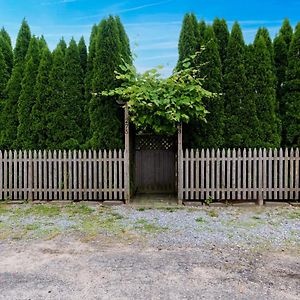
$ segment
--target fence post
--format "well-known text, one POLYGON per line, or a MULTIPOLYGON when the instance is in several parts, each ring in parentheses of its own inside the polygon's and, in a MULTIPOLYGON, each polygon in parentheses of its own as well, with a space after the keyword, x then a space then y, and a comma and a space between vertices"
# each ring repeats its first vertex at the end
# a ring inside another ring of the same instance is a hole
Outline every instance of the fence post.
POLYGON ((29 188, 28 195, 28 200, 33 201, 33 182, 32 165, 32 152, 30 149, 28 155, 29 155, 28 162, 29 162, 28 171, 28 190, 29 188))
POLYGON ((178 165, 177 163, 178 167, 177 174, 179 175, 177 176, 178 180, 178 204, 181 205, 182 205, 183 199, 183 156, 182 137, 182 124, 181 122, 178 126, 178 151, 177 155, 178 165))
POLYGON ((125 115, 124 122, 125 138, 125 142, 124 161, 124 166, 125 168, 124 173, 125 179, 124 177, 125 183, 124 181, 125 185, 125 202, 127 205, 130 201, 130 141, 129 116, 128 105, 126 102, 125 107, 125 115))

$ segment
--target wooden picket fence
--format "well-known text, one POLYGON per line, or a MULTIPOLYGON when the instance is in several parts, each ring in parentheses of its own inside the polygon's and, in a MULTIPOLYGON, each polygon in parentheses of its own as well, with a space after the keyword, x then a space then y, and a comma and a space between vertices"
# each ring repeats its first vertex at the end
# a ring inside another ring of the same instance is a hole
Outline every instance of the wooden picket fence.
POLYGON ((120 200, 124 200, 126 195, 125 191, 126 187, 125 179, 125 151, 120 150, 108 151, 102 151, 8 151, 0 152, 0 200, 22 200, 26 199, 35 200, 107 200, 111 199, 120 200))
POLYGON ((180 159, 182 172, 177 175, 183 177, 179 179, 179 197, 183 200, 205 200, 211 198, 217 200, 296 200, 300 200, 300 181, 299 170, 300 164, 299 149, 279 149, 269 150, 265 149, 253 150, 249 149, 239 150, 188 150, 182 151, 182 158, 180 159))

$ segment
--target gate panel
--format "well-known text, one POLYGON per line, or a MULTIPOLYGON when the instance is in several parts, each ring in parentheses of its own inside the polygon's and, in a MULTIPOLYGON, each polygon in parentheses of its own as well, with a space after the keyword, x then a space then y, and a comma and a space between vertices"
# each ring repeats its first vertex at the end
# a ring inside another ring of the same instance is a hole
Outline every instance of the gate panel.
POLYGON ((174 141, 172 137, 168 137, 148 135, 138 135, 136 139, 135 167, 136 169, 136 185, 138 193, 175 193, 175 164, 174 141))

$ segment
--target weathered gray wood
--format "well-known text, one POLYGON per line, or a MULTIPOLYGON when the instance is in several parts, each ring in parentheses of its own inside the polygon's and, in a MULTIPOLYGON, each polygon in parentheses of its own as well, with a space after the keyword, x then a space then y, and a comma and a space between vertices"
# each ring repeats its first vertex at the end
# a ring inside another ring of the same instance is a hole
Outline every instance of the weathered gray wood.
POLYGON ((112 157, 112 152, 113 151, 109 150, 108 157, 108 176, 109 184, 108 182, 109 190, 109 199, 112 200, 113 200, 113 196, 111 195, 113 195, 112 191, 113 189, 112 184, 113 176, 112 172, 113 174, 112 157))
POLYGON ((283 200, 283 163, 284 159, 283 154, 283 150, 284 149, 280 148, 279 153, 279 199, 282 200, 283 200))
POLYGON ((216 199, 219 200, 220 200, 220 151, 221 150, 217 149, 216 156, 216 199))
MULTIPOLYGON (((75 201, 78 200, 78 183, 77 170, 78 160, 77 156, 77 152, 75 149, 73 152, 73 184, 74 182, 73 191, 74 189, 73 196, 75 201)), ((80 173, 79 176, 80 178, 80 173)))
POLYGON ((226 184, 226 179, 225 181, 226 175, 226 168, 225 170, 226 164, 226 156, 225 149, 222 149, 221 167, 221 199, 224 200, 226 196, 225 192, 226 184))
POLYGON ((211 195, 212 199, 216 200, 215 187, 215 151, 213 148, 211 151, 211 171, 210 169, 211 177, 211 195))
POLYGON ((273 184, 274 188, 274 194, 273 192, 274 198, 274 200, 277 200, 278 198, 278 173, 277 175, 278 169, 278 153, 277 149, 274 149, 273 157, 274 165, 274 180, 273 184))
POLYGON ((190 162, 190 188, 189 186, 190 192, 190 199, 193 200, 194 198, 194 159, 195 161, 194 151, 195 150, 191 149, 190 156, 191 157, 190 162))
MULTIPOLYGON (((130 189, 130 137, 129 139, 130 129, 128 104, 126 102, 124 113, 124 120, 125 148, 124 154, 125 160, 124 168, 125 192, 125 202, 128 203, 130 202, 130 198, 131 194, 130 189)), ((104 199, 106 199, 105 196, 104 199)))
POLYGON ((108 190, 107 173, 108 175, 107 170, 107 152, 108 151, 104 150, 103 155, 103 171, 104 175, 103 178, 103 198, 104 200, 108 200, 109 199, 108 194, 108 190))
POLYGON ((58 199, 61 200, 63 199, 63 157, 62 152, 60 149, 58 152, 58 199))
POLYGON ((28 157, 26 149, 24 152, 24 188, 25 186, 24 199, 27 200, 28 200, 29 196, 28 197, 29 193, 28 176, 28 157))
POLYGON ((87 166, 87 154, 85 150, 83 152, 83 199, 86 200, 87 200, 87 169, 88 171, 87 166))
POLYGON ((178 142, 177 165, 177 180, 178 198, 178 204, 182 204, 183 196, 183 156, 182 137, 182 126, 181 122, 178 126, 178 142))
POLYGON ((257 150, 256 147, 253 151, 253 192, 253 199, 259 199, 258 190, 258 184, 257 167, 258 163, 257 154, 257 150))
POLYGON ((262 205, 264 200, 263 195, 263 155, 262 150, 260 147, 258 154, 259 159, 258 164, 258 187, 259 189, 258 194, 258 198, 257 200, 259 205, 262 205))
POLYGON ((52 197, 53 191, 53 163, 52 152, 50 151, 48 151, 47 168, 48 166, 48 189, 47 187, 48 193, 48 200, 53 200, 53 195, 52 197))
POLYGON ((292 149, 290 150, 289 161, 290 173, 289 178, 290 182, 289 189, 290 190, 289 195, 289 199, 294 199, 294 150, 292 149))
POLYGON ((32 160, 32 152, 33 151, 29 150, 28 157, 28 198, 29 200, 33 200, 33 174, 32 167, 33 169, 32 160))
POLYGON ((43 151, 39 150, 38 155, 38 195, 37 199, 40 200, 44 199, 43 198, 42 192, 43 186, 43 176, 42 161, 43 157, 42 152, 43 151))
POLYGON ((8 160, 9 172, 9 199, 12 200, 13 198, 13 152, 10 150, 8 154, 10 154, 7 156, 9 156, 8 160))
POLYGON ((63 181, 64 193, 63 198, 64 200, 68 200, 68 168, 67 153, 64 149, 63 154, 64 161, 63 168, 63 181))
POLYGON ((289 176, 289 155, 287 147, 285 150, 284 157, 284 199, 288 199, 288 195, 289 181, 288 174, 289 176))
POLYGON ((33 190, 34 188, 33 200, 37 200, 38 198, 38 168, 37 170, 38 155, 36 150, 34 150, 33 155, 33 190))
POLYGON ((242 185, 241 166, 242 158, 241 152, 241 149, 239 148, 238 147, 237 154, 237 192, 237 199, 240 200, 241 200, 242 196, 241 197, 242 185))
POLYGON ((92 200, 92 163, 93 159, 92 156, 92 152, 90 149, 88 152, 88 199, 92 200))
POLYGON ((93 200, 97 200, 98 196, 97 195, 97 178, 98 162, 97 152, 95 149, 93 152, 93 188, 92 186, 93 190, 93 194, 92 196, 93 200))
POLYGON ((82 168, 82 154, 81 150, 79 150, 78 155, 78 175, 79 173, 78 182, 78 199, 82 200, 83 198, 83 185, 82 168))
POLYGON ((273 199, 272 194, 272 185, 273 173, 272 175, 273 169, 272 163, 273 159, 273 154, 271 149, 270 148, 268 152, 267 163, 267 167, 268 169, 266 173, 267 179, 267 195, 267 199, 273 199))
POLYGON ((103 152, 99 150, 98 156, 99 156, 98 173, 99 178, 98 179, 99 198, 101 201, 103 198, 103 179, 102 181, 103 177, 103 152))
POLYGON ((189 152, 187 148, 185 151, 184 166, 185 164, 185 178, 184 195, 184 199, 189 199, 189 173, 190 175, 189 170, 189 152))
POLYGON ((113 152, 113 200, 118 200, 118 194, 117 196, 118 188, 117 190, 118 176, 117 171, 118 163, 118 159, 117 152, 115 149, 113 152))
POLYGON ((247 175, 248 181, 247 185, 248 191, 247 199, 253 199, 252 192, 252 164, 253 162, 252 149, 248 149, 248 158, 247 175))
POLYGON ((236 198, 236 161, 237 163, 236 158, 236 149, 233 149, 232 154, 232 179, 231 177, 232 183, 232 200, 235 200, 236 198))
POLYGON ((226 160, 227 164, 226 166, 227 170, 226 187, 227 193, 226 197, 228 198, 226 199, 231 199, 231 159, 230 161, 231 155, 231 150, 229 149, 228 148, 227 153, 226 160))
POLYGON ((195 196, 197 200, 200 200, 200 187, 199 189, 200 185, 200 162, 199 151, 197 148, 195 156, 196 158, 196 168, 195 185, 196 191, 195 196))
POLYGON ((57 190, 58 192, 57 186, 58 188, 58 183, 57 166, 57 152, 58 151, 54 150, 53 155, 53 199, 56 200, 58 199, 57 190))
POLYGON ((42 200, 48 200, 48 196, 47 192, 48 186, 48 177, 47 154, 46 150, 44 150, 43 153, 43 196, 42 200))
POLYGON ((4 152, 4 157, 3 161, 4 165, 3 171, 4 169, 4 175, 3 173, 4 179, 3 178, 4 184, 4 189, 3 187, 4 192, 3 199, 6 200, 7 200, 8 196, 8 190, 7 192, 8 184, 8 177, 7 162, 7 158, 8 154, 6 150, 4 152))
POLYGON ((242 199, 245 200, 247 199, 247 185, 246 187, 247 181, 247 152, 245 148, 243 150, 243 170, 242 174, 243 172, 242 178, 243 176, 242 187, 243 185, 242 194, 242 199))
POLYGON ((267 196, 267 151, 265 147, 263 150, 263 199, 265 200, 267 196))
POLYGON ((123 198, 123 191, 122 193, 123 185, 122 179, 123 177, 123 155, 122 150, 119 150, 118 155, 118 182, 119 198, 117 199, 122 200, 123 198))
POLYGON ((200 197, 203 201, 204 199, 204 188, 205 190, 204 181, 205 177, 204 173, 205 165, 205 153, 203 148, 200 153, 200 168, 201 172, 200 179, 200 197))
MULTIPOLYGON (((20 150, 19 149, 18 156, 19 161, 18 166, 18 199, 20 200, 24 199, 23 196, 23 152, 20 150)), ((2 182, 0 179, 0 185, 1 187, 2 182)), ((1 174, 1 169, 0 172, 1 174)))
POLYGON ((15 149, 13 152, 12 164, 13 176, 13 188, 12 195, 14 200, 18 200, 17 197, 18 187, 17 176, 18 158, 17 152, 15 149))

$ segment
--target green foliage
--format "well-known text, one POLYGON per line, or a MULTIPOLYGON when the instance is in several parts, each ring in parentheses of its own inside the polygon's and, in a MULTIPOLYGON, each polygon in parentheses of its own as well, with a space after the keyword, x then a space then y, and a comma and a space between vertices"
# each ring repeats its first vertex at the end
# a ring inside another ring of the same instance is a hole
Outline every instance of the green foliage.
POLYGON ((286 131, 286 146, 295 147, 300 147, 300 23, 298 23, 292 39, 288 55, 287 81, 284 85, 285 94, 283 100, 285 107, 284 123, 284 127, 286 131))
MULTIPOLYGON (((0 101, 4 99, 5 97, 5 90, 9 77, 8 68, 6 64, 5 58, 3 54, 1 47, 0 50, 0 101)), ((0 110, 1 112, 1 107, 0 110)))
POLYGON ((259 28, 256 35, 256 39, 257 39, 261 36, 265 40, 266 46, 268 50, 270 55, 271 62, 273 65, 274 59, 274 50, 272 40, 269 33, 268 29, 264 27, 260 27, 262 28, 259 28))
POLYGON ((30 118, 32 123, 31 134, 32 143, 34 148, 42 150, 47 148, 48 129, 47 122, 48 121, 47 116, 49 110, 51 106, 51 102, 49 84, 49 75, 51 70, 52 64, 52 57, 51 53, 48 48, 45 48, 41 55, 41 59, 38 71, 34 93, 36 97, 35 103, 32 109, 32 112, 30 118))
POLYGON ((62 141, 64 144, 64 149, 71 149, 78 148, 79 145, 83 144, 83 137, 81 129, 83 126, 84 121, 83 119, 84 103, 85 105, 83 90, 83 72, 81 66, 81 61, 77 45, 74 39, 72 39, 66 51, 65 61, 64 68, 64 95, 60 109, 63 111, 64 117, 64 123, 62 141))
POLYGON ((199 67, 201 76, 205 79, 203 86, 205 89, 218 94, 214 97, 203 98, 203 102, 205 107, 209 113, 206 118, 208 123, 198 122, 192 122, 187 128, 185 135, 188 135, 186 141, 187 144, 194 148, 217 148, 222 147, 224 142, 223 138, 224 128, 224 98, 222 94, 220 96, 222 83, 222 75, 220 55, 219 56, 218 46, 214 32, 211 26, 207 26, 203 35, 204 49, 201 53, 200 58, 200 65, 199 67), (187 139, 191 139, 188 142, 187 139))
POLYGON ((81 37, 81 38, 78 44, 78 50, 80 58, 80 63, 82 70, 83 74, 85 75, 87 68, 87 48, 85 42, 84 37, 81 37))
POLYGON ((196 16, 193 14, 186 14, 184 18, 182 27, 180 35, 178 48, 179 54, 179 59, 177 64, 177 68, 179 71, 182 67, 183 61, 195 53, 200 50, 200 36, 199 29, 204 26, 205 28, 205 23, 199 26, 196 16))
POLYGON ((17 138, 13 145, 14 149, 33 149, 32 136, 31 130, 32 128, 32 121, 30 117, 32 110, 32 108, 35 102, 36 96, 34 92, 38 70, 40 58, 40 53, 39 42, 37 38, 33 36, 30 43, 25 62, 25 69, 23 78, 22 83, 22 88, 20 96, 18 103, 18 117, 19 123, 17 131, 17 138))
POLYGON ((273 71, 272 59, 267 44, 267 42, 263 36, 258 34, 254 42, 253 78, 253 90, 252 95, 255 100, 258 119, 259 119, 259 134, 260 146, 268 148, 271 147, 280 147, 280 123, 276 113, 277 104, 275 84, 275 77, 273 71))
POLYGON ((215 18, 214 22, 213 23, 213 29, 218 43, 218 47, 221 61, 222 66, 222 70, 224 71, 225 65, 225 61, 227 54, 227 47, 229 39, 230 34, 229 33, 228 27, 226 21, 223 19, 215 18))
POLYGON ((286 18, 283 22, 282 26, 279 32, 279 35, 283 36, 285 42, 288 48, 289 48, 293 37, 293 29, 290 24, 289 20, 286 18))
POLYGON ((225 131, 225 143, 226 147, 233 147, 237 148, 242 147, 252 147, 256 144, 255 135, 258 124, 254 100, 247 96, 248 86, 245 65, 245 46, 243 37, 239 23, 234 23, 231 34, 229 39, 227 51, 227 57, 225 61, 224 88, 225 98, 225 112, 226 116, 225 131))
POLYGON ((90 121, 91 137, 88 142, 88 146, 95 149, 104 148, 108 149, 119 148, 123 146, 121 127, 122 122, 120 117, 118 104, 115 97, 107 97, 101 94, 102 91, 109 89, 113 89, 119 85, 115 77, 115 71, 119 71, 119 66, 122 62, 122 56, 126 52, 130 53, 130 50, 125 51, 121 44, 120 27, 117 20, 111 16, 107 19, 104 19, 99 25, 96 44, 96 52, 94 60, 93 77, 93 84, 92 89, 95 93, 99 92, 99 94, 92 97, 89 108, 90 116, 90 121))
POLYGON ((65 133, 63 132, 65 120, 64 119, 64 112, 61 108, 63 102, 64 88, 64 56, 63 51, 59 45, 53 52, 53 62, 51 71, 49 75, 49 98, 52 101, 49 101, 47 117, 47 127, 48 131, 47 144, 47 149, 60 149, 64 140, 63 136, 65 133))
POLYGON ((26 21, 23 20, 16 42, 16 46, 14 50, 14 65, 11 76, 7 84, 6 90, 5 92, 7 97, 5 101, 3 109, 1 114, 2 124, 6 125, 1 128, 0 137, 0 149, 6 149, 11 148, 17 136, 18 118, 17 110, 18 106, 18 101, 21 91, 21 84, 23 77, 25 58, 29 45, 31 37, 30 29, 26 21))
POLYGON ((10 77, 12 71, 13 65, 13 53, 11 41, 10 37, 4 28, 2 28, 0 32, 0 49, 4 57, 6 66, 7 66, 7 71, 10 77))
POLYGON ((150 70, 142 74, 137 74, 134 67, 125 63, 121 67, 122 73, 117 73, 117 78, 122 84, 120 87, 101 93, 105 96, 119 96, 123 101, 127 101, 131 120, 138 130, 155 132, 157 134, 174 134, 177 129, 177 125, 181 122, 188 123, 192 120, 205 120, 206 111, 204 107, 202 101, 204 97, 212 97, 213 94, 205 90, 202 86, 202 79, 199 78, 199 70, 191 66, 196 56, 192 59, 187 59, 182 62, 183 70, 175 72, 172 76, 166 79, 161 78, 157 69, 150 70))

